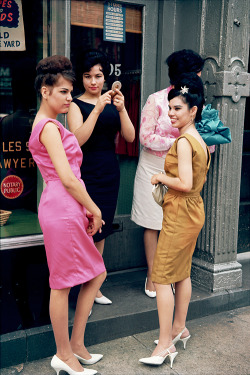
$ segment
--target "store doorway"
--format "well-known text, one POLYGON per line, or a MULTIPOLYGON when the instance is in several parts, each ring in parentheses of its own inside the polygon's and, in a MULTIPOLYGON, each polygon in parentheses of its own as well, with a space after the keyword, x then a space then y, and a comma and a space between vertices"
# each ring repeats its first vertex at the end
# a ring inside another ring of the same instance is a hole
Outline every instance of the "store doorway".
MULTIPOLYGON (((108 55, 110 62, 110 76, 106 83, 106 90, 110 89, 113 82, 119 80, 122 84, 122 91, 125 98, 125 102, 128 113, 136 131, 136 136, 134 142, 130 144, 124 141, 122 137, 118 135, 116 147, 116 152, 119 159, 121 174, 121 181, 116 214, 130 214, 132 201, 134 176, 138 160, 139 146, 140 103, 141 97, 142 51, 142 7, 131 5, 124 5, 126 13, 126 43, 104 41, 103 37, 104 21, 104 1, 83 1, 73 0, 71 3, 71 53, 70 58, 75 68, 78 52, 86 49, 93 48, 99 49, 108 55)), ((75 97, 82 92, 77 87, 74 91, 75 97)))

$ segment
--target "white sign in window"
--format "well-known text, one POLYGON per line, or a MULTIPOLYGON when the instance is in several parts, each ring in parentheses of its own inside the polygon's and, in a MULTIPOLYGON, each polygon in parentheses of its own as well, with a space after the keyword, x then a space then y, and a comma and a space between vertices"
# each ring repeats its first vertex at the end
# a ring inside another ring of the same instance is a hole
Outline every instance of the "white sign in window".
POLYGON ((126 26, 126 8, 121 4, 109 1, 104 4, 104 23, 103 40, 105 41, 118 42, 125 43, 126 41, 125 24, 126 26))
POLYGON ((22 51, 26 50, 24 29, 22 7, 21 0, 2 0, 0 3, 0 51, 22 51))

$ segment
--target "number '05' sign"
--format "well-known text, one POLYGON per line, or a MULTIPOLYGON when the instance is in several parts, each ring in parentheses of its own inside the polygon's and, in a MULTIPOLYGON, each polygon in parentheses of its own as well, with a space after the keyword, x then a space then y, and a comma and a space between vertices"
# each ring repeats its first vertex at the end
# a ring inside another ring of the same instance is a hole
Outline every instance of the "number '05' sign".
POLYGON ((108 75, 112 75, 114 73, 115 76, 120 76, 121 74, 121 68, 120 70, 121 64, 110 64, 110 74, 108 75))

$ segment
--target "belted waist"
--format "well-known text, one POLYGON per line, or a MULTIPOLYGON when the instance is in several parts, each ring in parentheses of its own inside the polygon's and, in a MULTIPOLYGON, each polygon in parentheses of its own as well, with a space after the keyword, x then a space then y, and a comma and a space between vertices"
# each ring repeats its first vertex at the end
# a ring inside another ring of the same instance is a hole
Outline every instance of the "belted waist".
POLYGON ((169 188, 167 194, 169 194, 177 196, 188 197, 186 198, 193 197, 200 197, 200 193, 196 192, 190 192, 190 193, 179 191, 169 188))
MULTIPOLYGON (((55 177, 51 178, 47 179, 46 178, 45 183, 48 184, 48 182, 59 181, 57 180, 61 181, 59 177, 55 177)), ((77 177, 76 175, 76 178, 80 181, 82 181, 81 177, 77 177)))
POLYGON ((53 178, 55 177, 47 179, 46 178, 45 183, 48 184, 48 182, 55 181, 56 181, 60 180, 59 176, 57 179, 57 177, 53 178))

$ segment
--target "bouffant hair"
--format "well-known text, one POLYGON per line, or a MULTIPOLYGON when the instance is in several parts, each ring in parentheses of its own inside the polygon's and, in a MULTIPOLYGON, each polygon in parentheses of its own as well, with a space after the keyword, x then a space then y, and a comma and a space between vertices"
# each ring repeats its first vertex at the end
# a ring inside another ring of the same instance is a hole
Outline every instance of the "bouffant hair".
POLYGON ((185 49, 172 53, 166 60, 166 64, 168 65, 168 74, 170 79, 170 83, 175 86, 176 81, 178 81, 180 75, 184 73, 188 73, 192 72, 197 73, 201 72, 204 66, 204 61, 201 56, 197 53, 191 50, 185 49))
POLYGON ((171 89, 168 95, 168 99, 169 101, 174 98, 180 96, 184 103, 188 104, 188 107, 191 108, 197 105, 197 111, 195 119, 195 123, 201 120, 201 115, 203 107, 205 102, 204 95, 204 90, 203 83, 200 77, 195 73, 185 73, 179 77, 179 81, 175 83, 175 88, 171 89), (185 88, 187 92, 183 92, 183 88, 185 88))
POLYGON ((76 61, 76 65, 77 79, 82 80, 83 73, 89 72, 94 65, 100 64, 102 69, 101 69, 104 75, 106 81, 110 73, 110 63, 106 54, 103 52, 97 49, 88 49, 88 50, 78 53, 76 61))
POLYGON ((75 75, 73 71, 72 64, 70 60, 66 56, 55 55, 54 56, 50 56, 39 61, 36 68, 37 75, 35 81, 35 90, 39 93, 42 86, 46 85, 47 86, 54 86, 60 77, 61 75, 70 82, 74 83, 75 79, 75 75))

